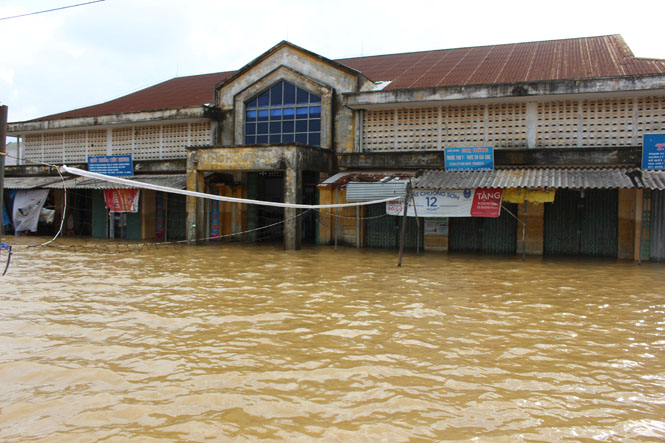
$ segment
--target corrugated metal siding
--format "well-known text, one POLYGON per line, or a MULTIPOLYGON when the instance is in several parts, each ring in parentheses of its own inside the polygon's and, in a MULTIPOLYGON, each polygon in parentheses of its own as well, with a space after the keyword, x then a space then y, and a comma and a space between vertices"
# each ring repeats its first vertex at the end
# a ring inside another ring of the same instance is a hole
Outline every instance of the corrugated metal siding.
POLYGON ((419 177, 413 180, 414 189, 465 189, 485 187, 516 188, 520 187, 529 188, 588 189, 635 188, 636 186, 627 174, 631 169, 618 168, 612 169, 586 169, 527 168, 523 169, 500 169, 492 171, 476 171, 450 172, 438 170, 426 171, 419 177))
POLYGON ((97 238, 107 238, 107 231, 108 213, 105 206, 104 194, 102 190, 92 190, 92 237, 97 238))
POLYGON ((650 238, 650 260, 657 261, 665 261, 665 191, 651 191, 651 215, 650 238))
POLYGON ((558 190, 554 203, 545 204, 544 229, 544 255, 555 256, 576 256, 617 257, 618 221, 618 192, 614 190, 586 190, 583 197, 582 192, 574 190, 558 190))
POLYGON ((383 183, 379 182, 351 182, 347 184, 346 199, 347 202, 359 202, 384 199, 384 198, 397 197, 404 197, 406 194, 406 189, 407 181, 393 181, 383 183))

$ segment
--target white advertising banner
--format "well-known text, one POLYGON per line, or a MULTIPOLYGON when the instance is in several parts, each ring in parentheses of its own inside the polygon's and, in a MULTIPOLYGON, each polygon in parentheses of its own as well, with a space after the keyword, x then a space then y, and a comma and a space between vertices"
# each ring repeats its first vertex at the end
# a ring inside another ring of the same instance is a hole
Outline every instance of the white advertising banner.
MULTIPOLYGON (((478 189, 454 190, 418 190, 413 193, 414 198, 408 201, 407 216, 416 217, 499 217, 502 194, 502 188, 476 188, 478 189)), ((386 212, 390 215, 403 215, 403 204, 399 201, 391 201, 386 204, 386 212)))
POLYGON ((49 193, 49 189, 38 189, 36 190, 19 190, 16 194, 13 205, 12 220, 16 234, 22 231, 29 231, 34 232, 37 230, 40 213, 49 193))

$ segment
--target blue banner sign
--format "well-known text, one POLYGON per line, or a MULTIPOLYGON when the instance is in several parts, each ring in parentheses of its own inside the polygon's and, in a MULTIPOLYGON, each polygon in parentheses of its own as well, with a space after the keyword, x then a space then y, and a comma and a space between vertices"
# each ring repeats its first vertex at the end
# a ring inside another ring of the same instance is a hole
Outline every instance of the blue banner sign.
POLYGON ((642 161, 642 169, 655 170, 665 170, 665 134, 644 134, 643 138, 642 161))
POLYGON ((113 156, 92 156, 88 157, 88 170, 91 172, 118 177, 126 177, 133 176, 133 163, 131 155, 117 155, 113 156))
POLYGON ((445 148, 445 171, 490 171, 494 169, 494 158, 493 147, 456 147, 452 148, 445 148))

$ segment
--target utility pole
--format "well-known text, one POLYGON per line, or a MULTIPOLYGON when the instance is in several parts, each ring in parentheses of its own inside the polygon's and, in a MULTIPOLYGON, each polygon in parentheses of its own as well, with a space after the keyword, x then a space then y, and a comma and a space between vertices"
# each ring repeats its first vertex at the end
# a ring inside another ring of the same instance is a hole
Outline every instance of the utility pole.
POLYGON ((6 146, 7 125, 8 109, 7 105, 0 105, 0 244, 4 233, 4 227, 1 219, 5 209, 4 200, 4 182, 5 168, 6 146))

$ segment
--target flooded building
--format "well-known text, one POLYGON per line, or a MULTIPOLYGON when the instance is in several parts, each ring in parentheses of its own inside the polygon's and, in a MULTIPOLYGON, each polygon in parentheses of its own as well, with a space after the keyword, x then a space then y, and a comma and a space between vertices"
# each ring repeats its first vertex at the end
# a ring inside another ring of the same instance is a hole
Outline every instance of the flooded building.
POLYGON ((142 189, 136 212, 109 211, 109 201, 119 198, 118 185, 82 177, 66 179, 67 191, 49 164, 88 168, 90 157, 130 156, 133 180, 219 195, 275 202, 318 204, 372 201, 409 188, 434 202, 441 192, 484 189, 500 190, 502 208, 498 217, 422 217, 406 217, 406 245, 427 250, 612 257, 637 260, 665 260, 665 181, 662 170, 642 165, 644 136, 665 133, 665 60, 637 58, 619 35, 441 50, 331 60, 288 42, 279 43, 237 71, 176 78, 102 104, 9 125, 9 134, 18 137, 25 161, 7 170, 6 189, 52 189, 56 219, 62 211, 64 191, 71 195, 71 232, 76 235, 138 239, 230 238, 255 241, 279 239, 287 249, 298 249, 303 242, 389 248, 397 247, 402 217, 390 214, 387 204, 315 211, 218 202, 142 189), (456 171, 446 162, 446 151, 491 147, 491 168, 456 171))

